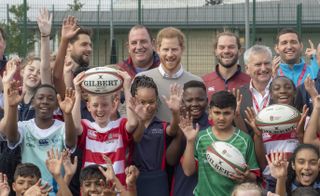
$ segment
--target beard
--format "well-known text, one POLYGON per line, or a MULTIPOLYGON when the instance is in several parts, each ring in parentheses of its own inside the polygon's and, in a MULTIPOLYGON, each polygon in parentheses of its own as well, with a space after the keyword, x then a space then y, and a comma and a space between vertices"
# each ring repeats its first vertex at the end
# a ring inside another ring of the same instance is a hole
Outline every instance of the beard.
POLYGON ((237 56, 234 57, 230 63, 224 63, 222 59, 221 58, 223 57, 219 56, 216 58, 218 59, 218 63, 222 66, 226 68, 229 68, 235 65, 238 61, 238 60, 237 56))
POLYGON ((86 60, 82 58, 82 55, 77 55, 79 56, 72 54, 71 53, 71 58, 81 67, 88 67, 89 65, 89 60, 86 60))

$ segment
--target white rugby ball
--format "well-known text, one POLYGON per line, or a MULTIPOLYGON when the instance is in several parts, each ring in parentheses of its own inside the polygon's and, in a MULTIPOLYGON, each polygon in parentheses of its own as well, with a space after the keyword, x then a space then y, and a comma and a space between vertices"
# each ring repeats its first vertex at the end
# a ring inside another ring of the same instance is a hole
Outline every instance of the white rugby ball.
POLYGON ((256 124, 259 129, 264 132, 269 133, 276 134, 280 134, 287 133, 295 129, 301 117, 300 112, 295 108, 289 105, 283 104, 274 104, 265 108, 258 113, 256 117, 256 124))
POLYGON ((118 75, 116 70, 111 68, 105 67, 96 67, 86 71, 85 74, 84 79, 82 83, 82 88, 86 91, 90 93, 97 94, 109 94, 114 92, 117 91, 122 88, 123 84, 123 78, 119 75, 118 75))
POLYGON ((235 169, 236 168, 240 170, 241 171, 245 171, 246 167, 246 162, 243 156, 239 150, 231 144, 226 142, 218 141, 216 141, 209 145, 206 152, 206 158, 208 162, 213 169, 220 174, 229 178, 230 178, 231 174, 235 174, 237 173, 235 169))

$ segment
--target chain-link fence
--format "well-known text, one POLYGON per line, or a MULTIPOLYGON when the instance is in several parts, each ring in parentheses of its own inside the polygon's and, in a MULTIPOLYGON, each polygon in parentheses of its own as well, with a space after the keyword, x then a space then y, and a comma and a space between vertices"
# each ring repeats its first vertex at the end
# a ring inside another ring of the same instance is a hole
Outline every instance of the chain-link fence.
MULTIPOLYGON (((245 0, 151 0, 54 0, 19 0, 8 0, 0 5, 0 21, 7 32, 7 54, 16 52, 23 56, 31 49, 38 53, 39 49, 36 17, 40 8, 47 7, 53 14, 53 28, 51 45, 52 51, 57 51, 59 40, 59 31, 63 18, 69 15, 77 16, 81 26, 90 27, 94 33, 92 38, 94 47, 92 61, 92 65, 104 65, 120 61, 127 57, 127 50, 125 45, 129 28, 134 25, 140 23, 149 27, 155 36, 159 29, 168 26, 174 26, 182 29, 187 38, 186 48, 183 59, 183 63, 187 69, 199 75, 211 71, 215 62, 212 45, 215 34, 226 29, 236 32, 240 37, 243 44, 245 31, 245 0), (114 40, 114 49, 112 53, 112 45, 110 40, 114 40)), ((256 0, 255 7, 251 0, 249 8, 250 12, 251 43, 261 43, 272 47, 275 34, 280 28, 288 26, 296 28, 305 39, 312 39, 316 44, 319 30, 320 6, 318 0, 256 0)))

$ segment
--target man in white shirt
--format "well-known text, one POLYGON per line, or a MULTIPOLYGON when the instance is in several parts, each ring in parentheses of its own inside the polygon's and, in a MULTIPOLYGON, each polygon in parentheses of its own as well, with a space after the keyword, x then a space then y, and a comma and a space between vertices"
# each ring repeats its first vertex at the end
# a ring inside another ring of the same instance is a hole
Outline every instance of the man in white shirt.
POLYGON ((183 33, 178 29, 173 27, 168 27, 159 31, 157 35, 156 44, 158 54, 160 58, 160 63, 159 67, 143 72, 142 72, 137 75, 145 75, 151 77, 157 85, 161 104, 159 106, 157 113, 157 117, 161 120, 165 121, 170 122, 172 116, 170 111, 166 104, 164 99, 162 95, 169 97, 170 93, 170 84, 176 83, 182 86, 189 81, 194 80, 203 81, 200 77, 193 74, 184 70, 181 62, 181 58, 183 54, 185 47, 185 37, 183 33))

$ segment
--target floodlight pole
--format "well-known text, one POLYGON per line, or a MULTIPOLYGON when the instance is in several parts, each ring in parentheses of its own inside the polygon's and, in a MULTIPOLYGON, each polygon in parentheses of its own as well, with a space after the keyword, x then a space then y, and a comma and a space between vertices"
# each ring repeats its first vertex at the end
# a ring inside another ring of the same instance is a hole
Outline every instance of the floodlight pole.
POLYGON ((250 45, 250 28, 249 13, 249 0, 246 0, 245 3, 245 49, 248 49, 250 45))

